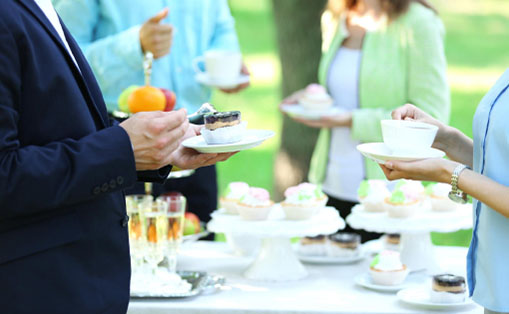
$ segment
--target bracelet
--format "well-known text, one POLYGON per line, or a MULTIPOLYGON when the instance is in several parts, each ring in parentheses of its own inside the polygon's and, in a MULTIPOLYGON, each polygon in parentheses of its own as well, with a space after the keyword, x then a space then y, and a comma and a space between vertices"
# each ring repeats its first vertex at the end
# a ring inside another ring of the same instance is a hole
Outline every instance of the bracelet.
POLYGON ((465 165, 461 164, 457 166, 456 167, 453 172, 451 178, 451 184, 452 188, 448 195, 449 199, 453 201, 461 204, 465 204, 467 201, 467 194, 459 189, 457 185, 458 185, 459 176, 463 170, 468 169, 466 168, 470 169, 471 168, 465 165))

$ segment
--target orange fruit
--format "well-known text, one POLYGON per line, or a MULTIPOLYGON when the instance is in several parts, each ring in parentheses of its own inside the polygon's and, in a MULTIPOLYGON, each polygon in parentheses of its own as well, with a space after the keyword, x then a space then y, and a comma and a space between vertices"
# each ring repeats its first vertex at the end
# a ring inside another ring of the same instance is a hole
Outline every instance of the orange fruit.
POLYGON ((127 103, 128 103, 129 110, 131 113, 135 113, 143 111, 161 111, 165 109, 166 103, 166 98, 164 94, 160 89, 150 86, 143 86, 135 89, 128 97, 127 103))

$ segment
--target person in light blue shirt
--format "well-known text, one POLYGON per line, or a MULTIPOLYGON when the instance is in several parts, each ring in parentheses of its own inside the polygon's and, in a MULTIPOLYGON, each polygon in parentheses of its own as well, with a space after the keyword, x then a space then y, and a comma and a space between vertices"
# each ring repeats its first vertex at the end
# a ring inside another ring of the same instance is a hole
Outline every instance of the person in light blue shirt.
POLYGON ((388 179, 408 178, 419 180, 426 180, 450 183, 454 170, 465 169, 459 172, 457 187, 474 198, 473 207, 474 226, 472 239, 467 259, 468 286, 473 299, 485 308, 485 313, 509 313, 509 126, 508 122, 509 112, 509 68, 481 101, 474 116, 473 129, 473 140, 456 129, 442 124, 410 104, 393 111, 393 119, 412 119, 437 125, 439 129, 433 146, 445 151, 450 160, 442 159, 432 159, 410 162, 388 161, 382 167, 388 179), (463 165, 470 166, 473 170, 463 167, 463 165))
MULTIPOLYGON (((190 113, 196 111, 202 103, 210 101, 211 88, 200 84, 196 81, 193 60, 209 50, 224 50, 238 52, 239 46, 234 23, 226 0, 52 0, 57 11, 82 49, 99 83, 109 111, 118 110, 117 100, 121 92, 130 85, 144 85, 143 56, 148 50, 154 54, 151 85, 175 92, 177 100, 176 108, 185 108, 190 113)), ((191 177, 168 180, 164 186, 153 185, 153 194, 157 195, 170 191, 181 191, 188 199, 189 210, 197 213, 201 220, 208 221, 210 212, 217 207, 217 183, 215 166, 198 169, 191 177)), ((238 92, 249 84, 241 84, 223 92, 238 92)), ((127 193, 144 193, 142 185, 127 193)), ((248 74, 245 65, 241 72, 248 74)))

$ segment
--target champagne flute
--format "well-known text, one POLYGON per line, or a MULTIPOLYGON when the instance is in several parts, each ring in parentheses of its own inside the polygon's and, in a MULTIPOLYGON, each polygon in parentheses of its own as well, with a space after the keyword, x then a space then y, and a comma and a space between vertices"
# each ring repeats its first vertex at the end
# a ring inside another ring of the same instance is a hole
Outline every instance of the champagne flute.
POLYGON ((162 200, 167 203, 166 217, 167 221, 166 247, 166 251, 168 262, 168 271, 171 273, 176 273, 177 255, 181 242, 182 244, 183 233, 184 215, 186 207, 186 198, 181 195, 167 195, 158 197, 158 200, 162 200))
POLYGON ((128 232, 129 236, 131 257, 133 272, 138 271, 143 263, 143 229, 141 216, 144 210, 152 206, 153 198, 151 195, 128 195, 126 198, 126 209, 129 217, 128 224, 128 232))
POLYGON ((161 200, 156 200, 151 206, 144 210, 141 216, 142 220, 144 245, 143 250, 144 254, 143 255, 145 260, 149 265, 153 274, 155 274, 158 264, 164 259, 165 239, 167 231, 166 211, 167 203, 161 200))

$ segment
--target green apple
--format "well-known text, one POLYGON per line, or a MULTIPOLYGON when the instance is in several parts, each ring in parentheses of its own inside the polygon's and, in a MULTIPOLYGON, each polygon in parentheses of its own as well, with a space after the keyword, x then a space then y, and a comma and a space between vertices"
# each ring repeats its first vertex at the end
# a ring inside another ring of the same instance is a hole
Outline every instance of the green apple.
POLYGON ((189 235, 197 233, 195 224, 191 221, 187 219, 184 219, 184 225, 183 234, 185 235, 189 235))
POLYGON ((127 113, 129 113, 128 101, 127 101, 129 96, 133 91, 139 87, 140 86, 135 85, 131 85, 122 91, 118 98, 118 107, 120 111, 127 113))

